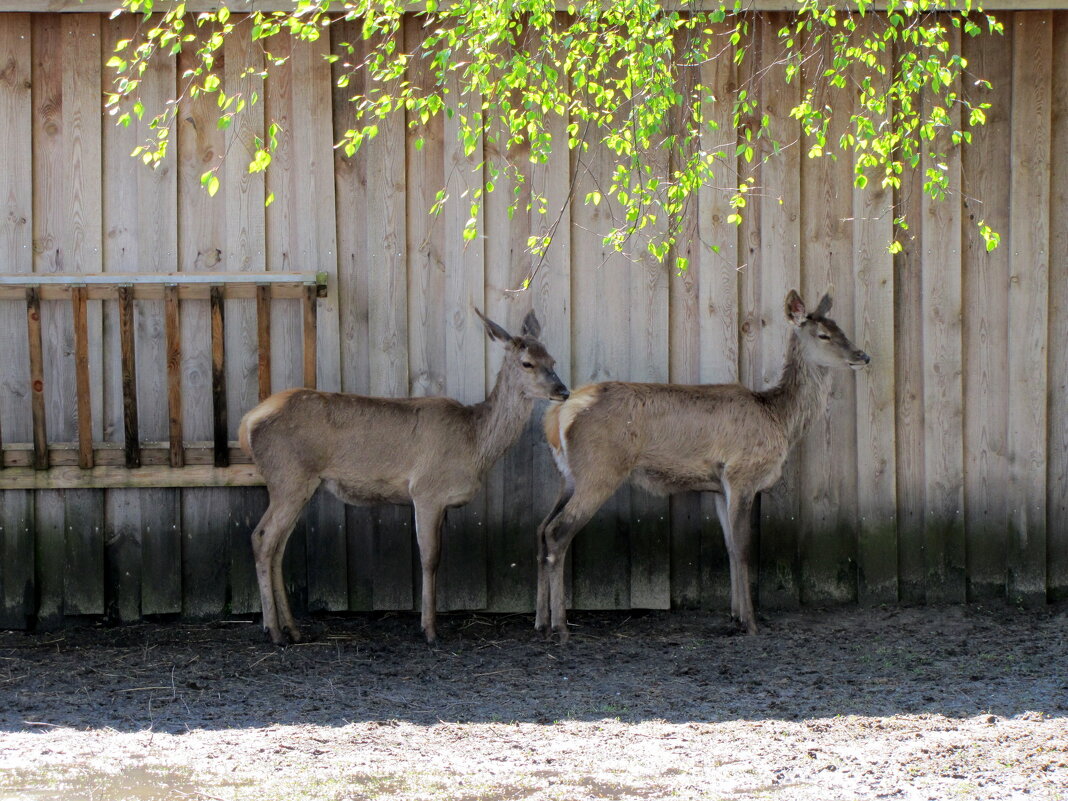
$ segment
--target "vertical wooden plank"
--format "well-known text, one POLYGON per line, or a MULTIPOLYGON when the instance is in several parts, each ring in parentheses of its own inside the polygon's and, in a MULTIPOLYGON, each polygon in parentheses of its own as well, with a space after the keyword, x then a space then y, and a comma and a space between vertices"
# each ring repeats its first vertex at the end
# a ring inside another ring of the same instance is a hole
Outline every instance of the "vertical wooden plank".
MULTIPOLYGON (((485 314, 514 334, 529 305, 537 310, 536 293, 512 291, 522 286, 532 267, 526 241, 533 229, 530 151, 527 144, 507 148, 506 128, 494 118, 485 142, 484 154, 489 175, 497 175, 496 189, 485 197, 485 314), (514 213, 509 214, 509 203, 515 203, 514 213)), ((535 564, 533 474, 535 443, 540 432, 531 419, 514 446, 506 451, 485 478, 486 505, 487 610, 501 612, 527 611, 534 606, 535 564)), ((490 392, 506 351, 493 342, 487 347, 486 392, 490 392)))
POLYGON ((214 466, 219 467, 229 466, 229 457, 228 448, 229 442, 227 418, 225 358, 223 287, 216 285, 210 289, 210 326, 212 389, 214 466))
MULTIPOLYGON (((330 292, 312 310, 318 316, 304 315, 301 322, 299 302, 292 310, 277 309, 285 321, 280 328, 273 324, 275 341, 293 355, 278 362, 282 355, 276 347, 272 353, 287 385, 311 385, 327 391, 340 391, 339 313, 337 300, 336 213, 334 192, 331 105, 331 67, 325 59, 330 41, 325 37, 315 42, 286 42, 281 51, 289 56, 281 81, 267 85, 267 110, 272 120, 280 126, 279 145, 268 179, 268 190, 286 202, 267 207, 268 241, 267 262, 268 270, 311 269, 329 273, 330 292), (314 214, 299 213, 301 209, 316 209, 314 214)), ((348 607, 348 587, 344 567, 347 563, 344 504, 323 491, 311 501, 303 517, 309 609, 340 610, 348 607)), ((295 537, 290 547, 293 576, 302 572, 294 560, 300 557, 301 537, 295 537)))
MULTIPOLYGON (((26 273, 32 271, 32 183, 31 18, 29 14, 6 14, 0 30, 0 62, 5 65, 4 76, 0 83, 0 125, 7 134, 5 147, 0 148, 0 261, 5 272, 26 273)), ((33 492, 4 490, 0 495, 0 628, 27 628, 34 610, 35 536, 33 492)), ((26 442, 33 439, 32 402, 35 394, 31 385, 28 348, 23 332, 28 332, 28 309, 21 301, 0 302, 0 334, 9 345, 4 364, 4 380, 0 382, 0 424, 9 442, 26 442)))
MULTIPOLYGON (((601 241, 614 220, 623 218, 616 206, 606 199, 596 206, 573 202, 571 209, 572 275, 572 375, 575 387, 606 380, 630 380, 630 299, 629 261, 601 241)), ((626 608, 630 598, 630 554, 629 549, 630 487, 624 484, 576 536, 570 550, 572 581, 570 606, 579 609, 605 609, 626 608)), ((598 131, 591 129, 589 151, 572 153, 571 171, 575 198, 583 198, 609 176, 616 163, 608 149, 600 144, 598 131)))
MULTIPOLYGON (((759 167, 758 196, 751 205, 759 207, 759 219, 750 220, 750 225, 760 225, 759 250, 751 254, 747 278, 752 296, 742 326, 753 339, 753 357, 743 381, 754 390, 775 386, 780 379, 791 330, 784 320, 783 303, 787 290, 800 286, 800 153, 798 147, 784 147, 778 154, 765 147, 756 158, 769 157, 759 167)), ((762 495, 759 533, 754 532, 753 560, 760 568, 752 573, 759 583, 759 605, 774 608, 795 606, 798 602, 799 506, 799 466, 796 449, 784 465, 782 481, 762 495)), ((799 81, 787 85, 777 69, 759 78, 760 112, 769 116, 771 139, 784 145, 799 139, 798 124, 789 117, 789 111, 799 100, 799 81)), ((786 22, 786 15, 775 13, 762 18, 754 35, 760 38, 760 46, 753 54, 755 64, 762 68, 772 64, 778 53, 777 30, 786 22)))
POLYGON ((71 301, 73 321, 75 381, 77 400, 77 419, 79 466, 85 469, 93 467, 92 408, 90 391, 88 327, 86 303, 86 291, 84 287, 74 287, 71 291, 71 301))
POLYGON ((305 287, 302 322, 303 326, 303 387, 315 389, 317 385, 317 357, 316 339, 317 325, 317 291, 315 286, 305 287))
MULTIPOLYGON (((926 597, 929 602, 957 602, 965 599, 965 567, 963 513, 963 459, 961 297, 961 254, 960 151, 947 150, 946 157, 949 194, 941 203, 924 194, 921 203, 923 226, 920 236, 923 256, 922 279, 923 350, 924 460, 925 467, 924 542, 926 558, 926 597)), ((953 51, 960 51, 959 32, 951 31, 950 38, 953 51)), ((955 129, 960 125, 960 112, 958 106, 949 112, 955 129)), ((933 167, 931 156, 924 156, 923 171, 933 167)))
MULTIPOLYGON (((145 117, 126 126, 103 122, 103 269, 107 272, 175 272, 178 268, 177 168, 173 149, 154 170, 129 157, 134 148, 153 135, 148 122, 177 91, 176 63, 169 55, 160 54, 141 76, 140 92, 146 107, 145 117)), ((170 409, 176 413, 177 433, 173 443, 174 464, 182 465, 184 456, 181 446, 180 351, 178 332, 168 336, 168 301, 133 300, 129 305, 104 303, 105 394, 104 403, 105 439, 122 430, 127 465, 140 464, 139 440, 161 443, 169 439, 170 409), (176 396, 171 399, 168 378, 173 363, 176 396), (167 348, 172 339, 175 349, 172 360, 167 348)), ((180 490, 165 488, 107 490, 105 507, 106 601, 108 616, 125 621, 141 614, 173 614, 181 611, 180 490)), ((142 21, 130 14, 103 24, 102 58, 106 64, 119 40, 133 37, 142 21)), ((172 320, 176 327, 179 319, 176 296, 172 320)))
MULTIPOLYGON (((736 134, 729 101, 736 89, 736 64, 727 56, 702 63, 698 77, 703 87, 701 149, 714 156, 714 183, 700 188, 693 211, 695 235, 687 244, 688 274, 671 280, 671 287, 676 296, 672 301, 671 380, 677 383, 726 383, 738 380, 738 229, 726 221, 732 210, 728 202, 737 179, 736 134), (688 344, 680 349, 680 340, 688 344)), ((683 494, 671 499, 671 542, 672 606, 711 606, 720 610, 729 599, 729 570, 726 551, 711 494, 683 494)), ((725 36, 725 25, 714 29, 714 36, 725 36)))
POLYGON ((62 491, 35 493, 32 519, 35 533, 35 562, 34 593, 36 605, 34 626, 39 629, 55 628, 62 623, 64 608, 64 589, 66 569, 65 504, 62 491))
MULTIPOLYGON (((1056 422, 1068 419, 1068 349, 1055 344, 1068 341, 1068 270, 1052 269, 1049 273, 1050 319, 1049 323, 1050 367, 1049 377, 1050 403, 1048 411, 1049 449, 1047 496, 1047 592, 1049 601, 1061 601, 1068 597, 1068 428, 1056 422)), ((1054 38, 1052 53, 1052 115, 1050 209, 1068 209, 1068 11, 1053 14, 1054 38)), ((1063 214, 1050 213, 1050 264, 1068 264, 1068 217, 1063 214)))
MULTIPOLYGON (((472 192, 482 183, 483 140, 479 137, 470 156, 465 155, 459 125, 459 116, 477 117, 482 114, 480 96, 459 95, 454 86, 455 114, 446 117, 444 127, 444 152, 446 179, 446 199, 442 210, 443 242, 446 269, 444 298, 445 394, 467 405, 482 401, 486 391, 486 350, 488 343, 483 324, 472 311, 472 306, 482 309, 485 305, 485 217, 480 214, 475 238, 470 241, 464 239, 465 224, 469 218, 472 192)), ((484 488, 464 506, 449 511, 445 523, 438 583, 438 599, 440 609, 480 609, 486 606, 486 567, 487 547, 485 527, 486 498, 484 488)))
POLYGON ((119 305, 121 352, 125 464, 128 468, 140 467, 141 461, 138 420, 136 365, 136 356, 134 334, 134 311, 132 291, 130 286, 119 287, 119 305))
POLYGON ((104 613, 104 544, 103 531, 104 509, 104 493, 99 490, 63 490, 65 530, 65 555, 63 616, 78 615, 99 615, 104 613))
MULTIPOLYGON (((789 459, 796 467, 800 497, 798 547, 801 571, 801 603, 806 604, 844 603, 856 599, 857 430, 855 380, 850 370, 834 370, 828 407, 818 410, 802 442, 797 443, 789 459)), ((831 293, 834 301, 830 314, 850 337, 856 336, 853 310, 854 198, 852 160, 848 151, 835 158, 801 159, 801 203, 804 219, 800 232, 802 263, 801 294, 812 310, 826 291, 831 293)), ((840 90, 827 86, 820 65, 802 71, 809 89, 814 86, 820 94, 816 102, 836 109, 827 138, 834 144, 851 129, 850 118, 855 106, 854 87, 840 90)), ((825 41, 812 65, 826 64, 833 56, 829 42, 825 41)), ((814 142, 803 139, 799 149, 806 153, 814 142)))
MULTIPOLYGON (((637 238, 632 246, 638 255, 630 263, 630 374, 632 380, 659 383, 669 381, 670 292, 668 283, 674 266, 667 262, 661 263, 651 256, 647 247, 650 238, 664 232, 667 222, 663 220, 637 238)), ((670 608, 670 501, 634 486, 631 490, 629 545, 630 573, 629 599, 624 602, 625 608, 670 608)), ((656 174, 669 174, 668 154, 652 148, 643 154, 643 160, 651 164, 656 174)))
POLYGON ((1008 400, 1009 523, 1008 576, 1008 599, 1033 606, 1046 602, 1046 511, 1048 367, 1048 305, 1049 283, 1051 102, 1052 18, 1049 12, 1019 12, 1013 20, 1012 169, 1010 188, 1010 220, 1011 244, 1008 304, 1009 395, 1008 400))
POLYGON ((27 292, 27 322, 31 404, 34 450, 34 467, 39 470, 47 469, 49 465, 45 396, 41 311, 39 290, 31 287, 27 292))
POLYGON ((270 322, 271 312, 271 300, 270 287, 266 285, 259 285, 256 290, 257 352, 258 401, 264 401, 272 392, 270 364, 271 356, 270 322))
POLYGON ((36 610, 35 589, 35 541, 37 528, 35 524, 33 498, 29 491, 0 490, 0 629, 24 629, 28 627, 36 610))
POLYGON ((922 603, 925 599, 925 562, 924 521, 925 491, 924 428, 923 315, 922 304, 923 230, 926 223, 921 207, 923 170, 906 168, 900 189, 895 192, 894 205, 908 222, 909 230, 899 235, 903 249, 894 258, 894 290, 895 304, 894 325, 897 362, 894 375, 897 487, 899 598, 904 603, 922 603))
MULTIPOLYGON (((227 135, 215 126, 215 100, 209 96, 194 97, 182 96, 174 143, 177 159, 178 269, 183 272, 210 272, 227 270, 228 234, 232 219, 238 226, 240 202, 230 196, 257 184, 241 184, 231 180, 222 181, 218 194, 211 198, 201 187, 200 177, 206 169, 222 169, 220 159, 226 151, 227 135)), ((226 609, 232 507, 230 490, 217 488, 182 489, 179 510, 183 615, 195 618, 219 615, 226 609)), ((171 307, 166 298, 169 337, 177 333, 177 342, 168 341, 168 363, 175 359, 180 376, 170 375, 172 402, 179 387, 181 436, 185 442, 226 442, 227 431, 216 431, 214 410, 221 400, 213 390, 214 384, 212 306, 222 307, 220 301, 184 301, 171 307), (172 328, 170 320, 173 308, 180 312, 172 328)), ((223 62, 242 61, 240 46, 227 42, 223 62)), ((179 54, 177 68, 179 75, 194 66, 191 50, 179 54)), ((172 406, 172 433, 175 410, 172 406)))
MULTIPOLYGON (((444 332, 412 325, 413 315, 423 313, 408 300, 408 262, 412 241, 408 226, 408 172, 405 161, 405 122, 396 115, 380 123, 377 137, 365 146, 366 172, 366 207, 367 333, 370 344, 370 394, 400 397, 419 393, 417 384, 409 380, 409 352, 420 337, 442 337, 444 332)), ((410 507, 381 507, 376 510, 372 594, 374 609, 411 609, 413 601, 412 564, 414 552, 412 513, 410 507)), ((428 206, 422 206, 413 198, 412 225, 427 220, 428 206)), ((434 298, 433 305, 440 311, 444 293, 434 298)), ((406 25, 400 36, 403 42, 408 29, 406 25)))
POLYGON ((172 467, 184 466, 182 381, 181 376, 182 357, 180 319, 180 310, 177 285, 168 285, 164 287, 165 327, 167 380, 169 452, 169 462, 172 467))
POLYGON ((1008 329, 1009 255, 1012 248, 1009 225, 1009 180, 1012 170, 1011 112, 1012 108, 1012 34, 1003 36, 964 38, 964 54, 973 69, 993 84, 990 91, 973 85, 965 86, 967 99, 973 104, 991 102, 986 124, 973 129, 973 142, 962 151, 964 222, 963 282, 965 527, 969 601, 1005 596, 1008 513, 1006 502, 1008 398, 1010 394, 1008 367, 1008 329), (1002 246, 989 253, 976 227, 982 219, 1003 235, 1002 246))
POLYGON ((129 622, 138 620, 141 615, 141 594, 142 584, 149 585, 156 577, 142 577, 142 543, 141 498, 136 490, 113 490, 106 493, 105 521, 104 578, 104 611, 110 621, 129 622))
MULTIPOLYGON (((894 428, 895 368, 894 308, 895 304, 893 258, 887 246, 893 235, 892 190, 881 187, 879 177, 872 175, 866 189, 853 189, 853 215, 854 329, 855 343, 872 357, 872 363, 856 376, 856 417, 857 481, 855 502, 857 522, 857 598, 863 604, 895 603, 898 599, 896 485, 896 433, 894 428)), ((879 56, 882 66, 889 68, 890 53, 884 52, 879 56)), ((868 19, 863 30, 867 33, 873 30, 874 20, 868 19)), ((847 374, 843 379, 850 383, 853 377, 847 374)))

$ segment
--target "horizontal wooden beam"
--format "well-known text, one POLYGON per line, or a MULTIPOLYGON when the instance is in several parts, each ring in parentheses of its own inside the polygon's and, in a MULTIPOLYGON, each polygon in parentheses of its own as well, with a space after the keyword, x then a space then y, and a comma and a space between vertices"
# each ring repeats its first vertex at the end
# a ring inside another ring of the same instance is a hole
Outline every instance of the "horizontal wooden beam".
POLYGON ((233 465, 223 468, 217 468, 211 465, 194 465, 176 468, 167 465, 145 466, 135 469, 106 465, 99 465, 90 469, 83 469, 76 466, 55 466, 45 470, 21 467, 3 469, 0 473, 0 490, 16 489, 22 490, 71 489, 232 487, 256 486, 265 484, 255 465, 233 465))
POLYGON ((284 273, 249 272, 245 273, 179 273, 35 274, 0 274, 0 299, 25 300, 27 289, 37 288, 40 300, 70 300, 73 288, 85 288, 87 299, 117 299, 120 288, 130 287, 135 300, 163 300, 166 286, 177 287, 178 299, 209 299, 212 286, 221 286, 226 299, 236 298, 255 299, 257 286, 266 286, 274 298, 305 298, 307 287, 315 286, 318 297, 327 295, 327 273, 284 273))
MULTIPOLYGON (((79 12, 110 13, 120 5, 118 0, 16 0, 0 0, 0 11, 41 12, 79 12)), ((1068 0, 988 0, 981 3, 984 10, 995 11, 1068 9, 1068 0)), ((292 11, 295 7, 295 0, 232 0, 226 4, 232 12, 241 13, 255 11, 292 11)), ((745 4, 746 9, 752 11, 789 11, 797 8, 796 0, 748 0, 745 4)), ((185 0, 186 9, 194 12, 215 11, 224 4, 216 0, 185 0)), ((177 0, 156 0, 156 10, 166 10, 176 4, 177 0)), ((697 7, 714 8, 719 7, 719 2, 698 2, 697 7)), ((870 5, 876 9, 885 8, 886 2, 877 0, 870 5)), ((846 2, 838 4, 844 8, 856 8, 856 2, 846 2)), ((567 9, 568 3, 558 1, 557 6, 562 10, 567 9)), ((416 11, 425 6, 413 2, 411 10, 416 11)))
MULTIPOLYGON (((32 443, 4 443, 0 475, 10 468, 34 467, 34 451, 32 443)), ((104 466, 124 466, 126 462, 125 444, 121 442, 95 442, 92 454, 94 464, 104 466)), ((58 466, 78 466, 79 452, 78 443, 54 443, 47 449, 48 464, 58 466)), ((212 465, 215 457, 215 450, 212 442, 189 443, 182 451, 184 464, 197 466, 212 465)), ((170 448, 168 443, 151 442, 147 443, 142 442, 140 449, 142 466, 157 466, 170 465, 170 448)), ((250 457, 232 440, 229 444, 228 457, 230 464, 251 464, 250 457)))

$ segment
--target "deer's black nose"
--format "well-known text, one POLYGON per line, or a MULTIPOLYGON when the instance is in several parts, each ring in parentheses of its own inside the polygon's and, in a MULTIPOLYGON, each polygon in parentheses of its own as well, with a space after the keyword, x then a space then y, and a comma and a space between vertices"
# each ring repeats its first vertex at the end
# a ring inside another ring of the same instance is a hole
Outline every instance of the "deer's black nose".
POLYGON ((863 362, 866 364, 870 363, 871 359, 871 357, 866 353, 861 352, 863 353, 860 354, 863 362))
POLYGON ((561 401, 569 399, 570 394, 569 390, 565 386, 561 385, 556 388, 555 393, 561 401))

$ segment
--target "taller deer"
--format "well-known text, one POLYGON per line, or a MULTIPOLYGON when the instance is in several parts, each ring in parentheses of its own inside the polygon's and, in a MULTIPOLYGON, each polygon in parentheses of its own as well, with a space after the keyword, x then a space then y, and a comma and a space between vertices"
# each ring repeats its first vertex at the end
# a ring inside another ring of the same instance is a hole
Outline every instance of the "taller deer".
POLYGON ((563 478, 563 488, 555 506, 538 528, 538 578, 536 628, 548 636, 555 631, 562 642, 567 639, 563 561, 573 537, 626 479, 658 494, 686 491, 712 491, 729 555, 732 613, 750 634, 757 632, 749 580, 750 516, 756 494, 778 482, 791 445, 801 437, 810 420, 827 408, 833 367, 861 369, 871 358, 855 346, 828 315, 833 301, 826 294, 811 314, 795 290, 785 300, 786 318, 794 326, 780 383, 774 388, 757 392, 736 384, 686 386, 682 385, 612 382, 593 384, 575 391, 567 402, 549 409, 544 421, 546 435, 563 478))
POLYGON ((261 471, 269 492, 269 506, 251 535, 265 629, 276 644, 301 640, 291 611, 282 575, 283 552, 300 512, 321 483, 348 504, 413 503, 422 574, 421 627, 429 643, 436 641, 436 570, 439 563, 441 531, 446 508, 467 503, 478 490, 487 471, 521 434, 537 399, 566 400, 569 392, 554 370, 554 360, 539 340, 541 327, 533 311, 526 315, 520 336, 515 337, 476 310, 490 339, 504 346, 505 355, 492 392, 485 401, 468 407, 447 397, 393 399, 295 389, 274 394, 244 415, 239 432, 241 443, 261 471))

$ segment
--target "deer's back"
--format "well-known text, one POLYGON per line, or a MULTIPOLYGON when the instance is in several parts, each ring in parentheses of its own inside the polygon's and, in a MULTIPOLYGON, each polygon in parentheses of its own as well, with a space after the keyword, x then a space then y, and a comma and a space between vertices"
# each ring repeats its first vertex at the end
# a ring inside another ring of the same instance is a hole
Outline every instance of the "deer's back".
POLYGON ((724 469, 747 472, 759 479, 774 474, 774 481, 788 449, 787 437, 758 396, 739 384, 695 385, 608 382, 581 388, 555 412, 556 419, 546 424, 551 446, 556 438, 555 452, 563 451, 571 473, 600 469, 627 470, 638 482, 655 491, 668 492, 689 489, 716 489, 724 469))
POLYGON ((325 480, 333 491, 349 503, 404 502, 411 499, 412 486, 440 483, 462 484, 472 473, 478 486, 473 454, 474 435, 470 409, 451 399, 439 397, 394 399, 307 390, 291 390, 269 398, 247 414, 242 423, 252 456, 269 484, 286 481, 289 474, 317 476, 325 480))

